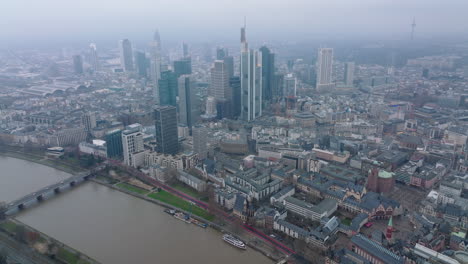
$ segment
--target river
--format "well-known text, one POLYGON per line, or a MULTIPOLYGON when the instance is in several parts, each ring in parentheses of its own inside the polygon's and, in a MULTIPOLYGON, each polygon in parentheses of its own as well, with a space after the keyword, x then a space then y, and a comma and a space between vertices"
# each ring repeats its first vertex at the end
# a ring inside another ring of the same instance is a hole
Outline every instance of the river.
MULTIPOLYGON (((17 219, 49 235, 70 246, 79 250, 103 263, 123 264, 138 263, 214 263, 232 264, 239 263, 272 263, 266 257, 250 248, 244 251, 235 248, 222 241, 220 232, 210 229, 205 229, 182 222, 164 213, 162 207, 92 182, 88 182, 70 191, 63 193, 56 197, 17 215, 17 219)), ((0 158, 1 178, 0 193, 8 191, 8 195, 3 195, 9 199, 14 199, 64 178, 68 174, 31 162, 9 158, 0 158), (44 177, 44 181, 31 180, 44 177), (11 190, 4 190, 7 186, 11 190), (4 185, 7 180, 9 185, 4 185)))

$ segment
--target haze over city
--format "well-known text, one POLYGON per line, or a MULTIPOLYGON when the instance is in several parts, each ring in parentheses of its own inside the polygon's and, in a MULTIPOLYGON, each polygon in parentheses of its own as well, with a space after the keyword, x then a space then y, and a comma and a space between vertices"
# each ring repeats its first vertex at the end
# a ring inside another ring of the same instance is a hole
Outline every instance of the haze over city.
POLYGON ((165 0, 80 0, 14 0, 0 4, 0 208, 0 264, 120 264, 185 263, 306 264, 468 264, 468 21, 466 0, 429 1, 417 0, 293 0, 289 1, 165 0))

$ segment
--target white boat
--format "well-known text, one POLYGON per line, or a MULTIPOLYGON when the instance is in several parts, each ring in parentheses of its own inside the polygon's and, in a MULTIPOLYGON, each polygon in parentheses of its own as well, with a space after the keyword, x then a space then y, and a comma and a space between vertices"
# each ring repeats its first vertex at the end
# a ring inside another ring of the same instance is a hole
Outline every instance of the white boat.
POLYGON ((223 240, 228 243, 238 248, 246 250, 246 246, 244 242, 238 239, 231 235, 227 234, 226 234, 224 235, 223 236, 223 240))

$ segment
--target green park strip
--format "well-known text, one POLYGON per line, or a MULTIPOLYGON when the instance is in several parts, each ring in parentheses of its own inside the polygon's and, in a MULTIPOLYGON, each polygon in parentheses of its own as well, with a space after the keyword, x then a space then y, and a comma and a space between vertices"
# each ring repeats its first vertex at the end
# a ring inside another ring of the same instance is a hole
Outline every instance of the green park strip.
POLYGON ((165 191, 161 191, 153 193, 152 193, 147 196, 149 197, 158 200, 171 205, 186 211, 191 212, 195 215, 203 218, 209 221, 211 221, 214 219, 214 215, 209 214, 208 212, 203 209, 200 208, 183 199, 165 191))
POLYGON ((64 261, 69 264, 89 264, 89 262, 84 260, 80 259, 79 255, 77 255, 63 248, 60 248, 57 254, 57 256, 60 260, 64 261))
POLYGON ((203 198, 202 197, 202 195, 200 193, 193 189, 187 186, 181 184, 177 184, 173 186, 170 186, 188 195, 197 199, 203 198))
POLYGON ((128 191, 133 192, 139 194, 145 194, 149 192, 149 191, 132 185, 125 183, 119 183, 115 185, 118 187, 124 189, 128 191))

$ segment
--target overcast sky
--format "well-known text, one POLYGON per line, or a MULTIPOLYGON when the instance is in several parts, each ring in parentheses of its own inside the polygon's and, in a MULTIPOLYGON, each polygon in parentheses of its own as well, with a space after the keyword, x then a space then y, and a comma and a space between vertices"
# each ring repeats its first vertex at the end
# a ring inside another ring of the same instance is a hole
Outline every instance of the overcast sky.
POLYGON ((290 37, 300 41, 300 38, 352 36, 375 36, 379 38, 409 35, 412 18, 416 18, 416 36, 424 37, 439 36, 443 33, 447 35, 468 35, 468 0, 277 0, 0 0, 0 38, 3 43, 23 41, 44 40, 56 41, 62 39, 81 39, 85 41, 92 41, 97 38, 150 38, 154 29, 159 27, 162 37, 176 41, 188 39, 211 41, 220 38, 238 39, 239 28, 243 23, 243 16, 247 17, 248 38, 260 41, 277 40, 286 37, 290 37))

